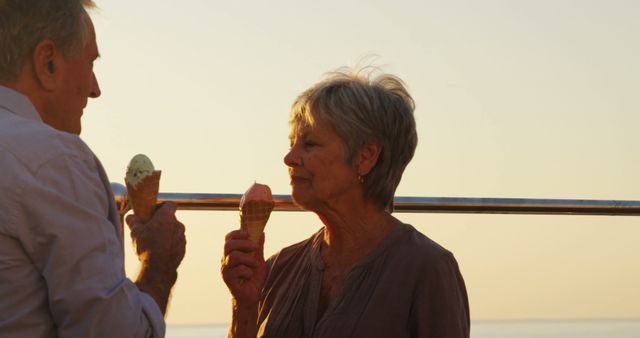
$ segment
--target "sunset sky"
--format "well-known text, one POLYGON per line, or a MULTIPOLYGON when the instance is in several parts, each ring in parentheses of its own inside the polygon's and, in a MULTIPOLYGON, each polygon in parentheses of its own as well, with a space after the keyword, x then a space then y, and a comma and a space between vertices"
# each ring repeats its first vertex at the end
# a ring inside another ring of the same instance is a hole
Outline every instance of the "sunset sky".
MULTIPOLYGON (((243 193, 254 180, 269 185, 275 194, 290 194, 289 180, 282 159, 288 148, 288 110, 296 95, 322 78, 323 73, 365 59, 404 80, 416 101, 419 145, 396 194, 402 196, 502 197, 640 200, 640 101, 637 94, 640 87, 640 7, 635 0, 415 0, 234 1, 98 0, 99 10, 92 12, 101 56, 95 67, 103 96, 89 103, 84 115, 82 137, 102 161, 112 182, 122 182, 128 160, 137 153, 146 153, 162 171, 161 191, 171 192, 243 193)), ((472 319, 640 318, 640 217, 395 214, 453 252, 459 262, 469 293, 472 319)), ((180 270, 167 320, 169 324, 224 323, 230 321, 230 297, 218 273, 224 234, 238 227, 237 212, 181 211, 178 216, 187 225, 187 253, 180 270)), ((267 231, 266 255, 308 237, 322 225, 313 213, 282 212, 272 215, 267 231)), ((138 262, 128 249, 127 270, 133 278, 138 262)))

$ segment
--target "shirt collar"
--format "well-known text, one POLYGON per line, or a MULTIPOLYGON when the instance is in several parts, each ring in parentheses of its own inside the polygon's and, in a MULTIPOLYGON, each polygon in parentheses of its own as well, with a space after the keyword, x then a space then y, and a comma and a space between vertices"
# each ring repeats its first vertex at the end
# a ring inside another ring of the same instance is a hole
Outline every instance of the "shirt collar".
POLYGON ((0 110, 4 110, 28 119, 38 121, 42 121, 42 120, 39 114, 28 97, 10 88, 6 87, 0 85, 0 110))

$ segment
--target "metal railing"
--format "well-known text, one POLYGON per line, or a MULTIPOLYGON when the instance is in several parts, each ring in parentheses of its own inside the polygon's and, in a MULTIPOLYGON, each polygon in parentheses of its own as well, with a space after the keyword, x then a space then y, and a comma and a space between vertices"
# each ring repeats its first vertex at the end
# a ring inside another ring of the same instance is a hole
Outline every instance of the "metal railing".
MULTIPOLYGON (((516 198, 469 198, 447 197, 394 197, 394 212, 419 213, 470 213, 493 214, 533 214, 556 215, 599 215, 622 216, 640 216, 640 201, 624 200, 593 200, 571 199, 538 199, 516 198)), ((241 194, 199 193, 159 193, 159 202, 166 201, 175 201, 178 209, 187 210, 238 210, 241 194)), ((129 210, 126 188, 120 183, 110 183, 121 215, 129 210)), ((275 211, 304 211, 294 204, 289 195, 274 195, 275 211)))

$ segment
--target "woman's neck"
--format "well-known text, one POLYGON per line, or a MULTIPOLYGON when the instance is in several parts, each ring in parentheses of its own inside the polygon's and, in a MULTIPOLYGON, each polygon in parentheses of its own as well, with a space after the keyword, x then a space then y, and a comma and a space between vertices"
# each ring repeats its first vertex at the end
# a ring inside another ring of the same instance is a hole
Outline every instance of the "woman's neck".
POLYGON ((350 206, 341 210, 336 210, 320 215, 321 219, 325 226, 324 231, 322 254, 325 264, 339 267, 348 268, 378 245, 387 234, 400 223, 400 222, 388 213, 372 205, 366 204, 359 206, 350 206))

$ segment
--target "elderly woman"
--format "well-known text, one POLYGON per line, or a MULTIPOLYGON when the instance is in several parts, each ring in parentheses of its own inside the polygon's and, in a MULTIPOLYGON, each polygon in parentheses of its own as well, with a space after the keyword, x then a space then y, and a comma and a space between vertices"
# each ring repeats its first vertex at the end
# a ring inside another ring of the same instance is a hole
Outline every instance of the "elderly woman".
POLYGON ((264 238, 259 245, 247 240, 247 232, 237 230, 227 234, 222 265, 222 275, 233 296, 233 318, 228 337, 319 337, 328 338, 351 337, 419 337, 440 338, 469 337, 469 315, 466 289, 456 261, 451 253, 409 225, 390 215, 393 196, 405 168, 413 156, 417 141, 413 101, 399 78, 389 75, 378 76, 342 69, 305 91, 294 102, 290 117, 290 151, 283 157, 291 179, 292 197, 296 204, 317 214, 324 226, 308 239, 283 249, 265 262, 262 251, 264 238))

